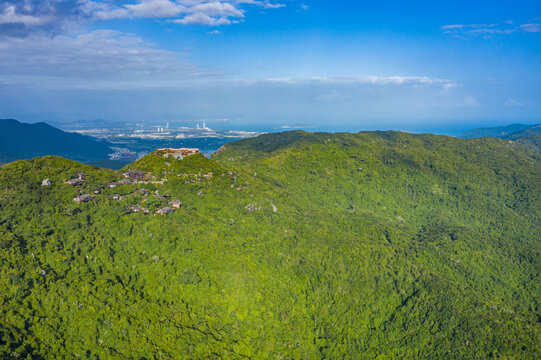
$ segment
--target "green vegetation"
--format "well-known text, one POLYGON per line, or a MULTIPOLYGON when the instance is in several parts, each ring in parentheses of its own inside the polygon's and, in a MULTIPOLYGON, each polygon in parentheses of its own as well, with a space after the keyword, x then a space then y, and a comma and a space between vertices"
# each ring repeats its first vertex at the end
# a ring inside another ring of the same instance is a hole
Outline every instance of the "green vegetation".
POLYGON ((464 138, 476 138, 487 137, 506 138, 510 139, 512 138, 516 138, 530 134, 541 133, 541 124, 528 125, 522 124, 513 124, 511 125, 501 126, 497 127, 481 128, 476 129, 460 134, 459 137, 464 138))
POLYGON ((541 154, 541 124, 532 125, 514 124, 513 125, 497 127, 476 129, 459 135, 462 138, 477 138, 489 136, 504 139, 512 140, 531 149, 541 154))
POLYGON ((515 141, 524 146, 528 147, 534 151, 541 154, 541 134, 532 134, 530 135, 522 136, 517 138, 515 141))
POLYGON ((464 140, 441 136, 383 132, 351 134, 308 133, 299 131, 265 135, 228 144, 211 160, 196 154, 179 161, 153 153, 124 168, 149 172, 143 182, 109 188, 100 186, 123 178, 122 172, 97 168, 53 156, 13 162, 0 168, 0 358, 54 359, 77 358, 104 359, 201 359, 205 358, 302 359, 412 358, 535 359, 541 351, 541 283, 538 275, 541 263, 541 156, 511 141, 488 138, 464 140), (168 204, 154 192, 182 201, 182 207, 170 215, 154 215, 155 210, 168 204), (76 205, 71 198, 100 189, 94 200, 76 205), (73 187, 63 183, 81 171, 87 175, 83 185, 73 187), (152 214, 128 212, 129 205, 147 207, 152 214), (43 178, 50 178, 52 186, 41 186, 43 178), (123 195, 119 201, 108 198, 112 193, 123 195))

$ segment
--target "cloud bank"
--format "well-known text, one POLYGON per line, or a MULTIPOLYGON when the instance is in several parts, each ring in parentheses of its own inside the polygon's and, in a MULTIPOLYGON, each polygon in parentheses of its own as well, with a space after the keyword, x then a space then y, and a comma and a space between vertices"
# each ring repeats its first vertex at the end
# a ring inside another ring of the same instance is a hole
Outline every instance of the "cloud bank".
POLYGON ((108 84, 113 87, 122 84, 130 84, 135 87, 140 82, 155 83, 165 80, 169 83, 203 76, 208 77, 213 75, 208 72, 204 73, 182 59, 178 53, 156 48, 135 35, 109 30, 97 30, 75 36, 61 35, 49 38, 38 35, 32 35, 25 38, 10 38, 0 41, 0 52, 10 56, 0 56, 0 83, 38 87, 70 87, 74 88, 102 86, 108 84))
POLYGON ((69 29, 87 23, 117 19, 136 18, 148 18, 165 20, 180 24, 193 24, 213 26, 226 25, 242 21, 245 17, 245 6, 254 6, 263 9, 278 9, 286 5, 268 0, 121 0, 117 1, 97 0, 8 0, 0 2, 0 35, 7 36, 27 36, 36 32, 48 33, 53 35, 69 31, 69 29))

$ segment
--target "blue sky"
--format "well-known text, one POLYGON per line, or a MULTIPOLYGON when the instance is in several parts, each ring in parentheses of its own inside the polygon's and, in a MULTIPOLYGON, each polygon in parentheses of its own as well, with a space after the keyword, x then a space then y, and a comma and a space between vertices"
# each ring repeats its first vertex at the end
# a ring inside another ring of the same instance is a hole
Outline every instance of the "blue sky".
POLYGON ((0 117, 14 117, 24 121, 73 120, 87 121, 98 118, 117 121, 157 123, 169 120, 185 125, 206 119, 209 126, 277 129, 299 127, 316 130, 350 130, 394 129, 416 131, 454 132, 479 126, 541 122, 541 1, 393 1, 195 0, 46 0, 0 1, 0 117))

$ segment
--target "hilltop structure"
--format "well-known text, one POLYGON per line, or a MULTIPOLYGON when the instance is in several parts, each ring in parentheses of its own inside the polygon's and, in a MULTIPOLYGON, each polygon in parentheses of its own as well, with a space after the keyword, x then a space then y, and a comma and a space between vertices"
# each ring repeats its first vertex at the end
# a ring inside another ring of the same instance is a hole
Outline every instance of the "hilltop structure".
POLYGON ((161 148, 162 149, 157 149, 156 152, 163 152, 163 157, 172 157, 176 159, 182 159, 185 157, 195 154, 200 153, 199 149, 197 148, 161 148))

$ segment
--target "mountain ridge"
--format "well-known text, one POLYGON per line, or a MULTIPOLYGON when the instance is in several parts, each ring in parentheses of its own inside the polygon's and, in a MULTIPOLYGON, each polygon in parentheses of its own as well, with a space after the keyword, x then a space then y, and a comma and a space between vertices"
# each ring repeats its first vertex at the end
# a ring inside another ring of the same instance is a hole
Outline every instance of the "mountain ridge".
POLYGON ((515 124, 507 125, 495 127, 487 127, 479 128, 464 132, 458 135, 458 137, 463 138, 474 138, 485 137, 510 138, 526 130, 531 129, 537 132, 541 132, 541 124, 526 125, 524 124, 517 123, 515 124))
POLYGON ((510 141, 491 138, 464 140, 451 137, 390 132, 347 134, 296 132, 273 134, 229 143, 210 160, 194 154, 182 160, 150 154, 120 171, 106 170, 53 156, 19 161, 0 167, 0 298, 4 311, 0 313, 0 354, 60 359, 75 353, 90 358, 322 358, 511 358, 535 359, 539 352, 540 256, 541 156, 510 141), (106 185, 121 182, 127 169, 146 171, 144 180, 111 188, 106 185), (182 205, 166 216, 130 212, 139 205, 152 213, 178 199, 182 205), (80 194, 95 194, 91 202, 78 205, 71 199, 80 194), (85 172, 84 184, 73 187, 63 182, 85 172), (51 186, 41 186, 43 178, 51 179, 51 186))
POLYGON ((90 137, 75 133, 67 133, 44 122, 40 122, 32 124, 22 123, 14 119, 0 119, 0 164, 16 160, 48 155, 57 155, 85 162, 91 162, 106 159, 111 151, 108 143, 97 141, 90 137))
POLYGON ((476 129, 457 135, 461 138, 468 138, 493 137, 512 140, 541 154, 541 124, 528 125, 520 124, 507 125, 507 126, 483 128, 476 129))

